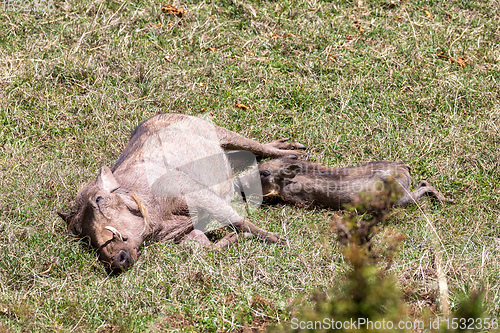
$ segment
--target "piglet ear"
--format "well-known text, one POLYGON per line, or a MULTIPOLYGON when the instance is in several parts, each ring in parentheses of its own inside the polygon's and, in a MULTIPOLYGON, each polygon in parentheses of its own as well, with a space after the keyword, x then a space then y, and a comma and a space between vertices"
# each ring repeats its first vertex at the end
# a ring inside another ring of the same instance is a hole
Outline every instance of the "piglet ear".
POLYGON ((106 191, 110 192, 120 187, 120 185, 109 168, 107 166, 103 166, 100 171, 100 174, 97 176, 96 181, 96 185, 106 191))
POLYGON ((284 178, 293 178, 298 174, 301 172, 301 166, 298 164, 290 163, 292 164, 288 164, 281 169, 280 170, 279 175, 284 178))
POLYGON ((74 215, 74 213, 70 211, 70 212, 57 211, 57 214, 68 224, 70 223, 71 219, 74 215))

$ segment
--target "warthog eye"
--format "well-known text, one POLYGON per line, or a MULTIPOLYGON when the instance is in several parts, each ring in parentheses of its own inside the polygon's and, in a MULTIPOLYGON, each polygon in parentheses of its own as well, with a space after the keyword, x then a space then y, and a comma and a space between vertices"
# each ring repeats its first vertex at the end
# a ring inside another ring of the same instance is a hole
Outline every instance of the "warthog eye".
POLYGON ((98 198, 97 196, 95 200, 96 204, 100 204, 98 203, 104 198, 100 196, 98 196, 98 198))
POLYGON ((272 173, 268 170, 264 170, 260 172, 261 176, 266 177, 270 176, 271 174, 272 173))

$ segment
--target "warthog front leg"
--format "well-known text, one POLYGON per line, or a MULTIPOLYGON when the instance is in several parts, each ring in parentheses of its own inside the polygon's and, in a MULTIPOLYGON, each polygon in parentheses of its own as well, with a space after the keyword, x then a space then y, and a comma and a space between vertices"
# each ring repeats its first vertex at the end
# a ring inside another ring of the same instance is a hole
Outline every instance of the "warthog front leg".
MULTIPOLYGON (((195 213, 200 209, 207 212, 211 218, 213 218, 224 226, 232 227, 243 233, 248 233, 260 239, 269 243, 276 243, 281 239, 275 234, 271 232, 263 230, 241 216, 232 208, 230 204, 221 198, 209 188, 201 188, 198 190, 190 193, 186 198, 190 211, 195 213)), ((224 247, 230 245, 233 241, 230 235, 227 239, 216 244, 217 247, 224 247)), ((198 224, 195 224, 195 229, 198 224)))
POLYGON ((181 245, 184 245, 189 242, 194 242, 202 246, 212 248, 227 248, 240 240, 252 237, 254 235, 248 232, 239 233, 235 232, 231 232, 225 236, 215 243, 211 242, 208 238, 205 233, 200 230, 194 229, 189 233, 185 235, 181 242, 181 245))
POLYGON ((184 236, 180 243, 181 245, 185 245, 190 242, 194 242, 205 247, 214 247, 214 245, 201 230, 194 229, 189 233, 184 236))
POLYGON ((254 236, 263 241, 270 243, 276 243, 284 240, 274 233, 264 230, 256 226, 247 220, 243 220, 242 222, 238 223, 234 223, 233 226, 238 229, 241 233, 233 232, 226 235, 216 243, 211 245, 212 247, 219 248, 227 248, 240 240, 250 238, 254 236))
POLYGON ((412 204, 416 203, 422 196, 427 195, 433 197, 443 203, 447 203, 454 204, 455 202, 451 199, 447 198, 426 181, 422 180, 417 183, 417 189, 410 193, 406 193, 405 196, 398 200, 397 206, 402 207, 412 204))
POLYGON ((255 236, 261 240, 265 241, 269 243, 276 243, 282 241, 283 239, 274 233, 264 230, 256 226, 252 223, 246 219, 242 219, 242 220, 238 222, 234 222, 232 225, 236 227, 240 231, 244 233, 244 235, 250 234, 255 236))
POLYGON ((214 245, 215 248, 227 248, 229 247, 238 241, 244 239, 249 238, 253 236, 252 234, 246 232, 238 234, 237 232, 232 232, 226 235, 216 243, 214 245))

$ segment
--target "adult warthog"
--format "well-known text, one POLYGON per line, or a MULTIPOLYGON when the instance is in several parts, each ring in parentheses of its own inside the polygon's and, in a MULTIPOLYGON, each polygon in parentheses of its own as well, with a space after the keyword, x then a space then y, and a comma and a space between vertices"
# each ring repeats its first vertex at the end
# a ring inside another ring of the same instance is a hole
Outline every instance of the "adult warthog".
MULTIPOLYGON (((414 203, 425 195, 432 196, 442 202, 455 203, 451 200, 446 198, 426 181, 419 181, 414 191, 410 192, 411 179, 409 166, 401 162, 383 161, 373 162, 358 166, 336 168, 332 168, 305 161, 283 158, 261 162, 258 167, 262 186, 262 192, 264 196, 274 196, 286 202, 302 205, 314 205, 336 209, 340 209, 355 202, 360 193, 367 193, 375 196, 381 193, 388 182, 395 182, 399 188, 400 196, 396 203, 397 206, 404 206, 414 203)), ((244 178, 239 182, 245 182, 244 178)))
POLYGON ((80 190, 70 212, 57 212, 76 235, 89 238, 92 246, 96 248, 101 261, 107 264, 110 269, 126 269, 132 266, 137 259, 142 243, 146 240, 180 240, 186 237, 211 247, 227 247, 237 240, 236 231, 242 231, 247 236, 252 235, 270 243, 275 243, 280 239, 276 234, 260 229, 238 213, 231 204, 234 192, 232 174, 233 168, 226 151, 246 151, 261 157, 299 156, 304 153, 296 150, 306 148, 298 143, 290 143, 285 139, 277 140, 267 144, 262 144, 198 118, 179 114, 161 114, 144 121, 133 131, 130 141, 112 168, 102 167, 96 179, 80 190), (214 244, 205 235, 201 230, 194 228, 206 215, 223 224, 234 227, 235 231, 230 233, 214 244))

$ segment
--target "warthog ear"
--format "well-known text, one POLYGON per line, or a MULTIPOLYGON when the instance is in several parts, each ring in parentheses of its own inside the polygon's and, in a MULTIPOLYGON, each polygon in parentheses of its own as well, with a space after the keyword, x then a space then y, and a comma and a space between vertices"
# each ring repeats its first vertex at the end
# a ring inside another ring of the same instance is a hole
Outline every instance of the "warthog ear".
POLYGON ((57 214, 68 224, 70 223, 70 219, 74 214, 70 211, 71 212, 67 212, 57 211, 57 214))
POLYGON ((301 172, 301 166, 298 164, 291 163, 293 164, 288 164, 279 170, 279 176, 285 178, 292 178, 294 177, 301 172))
POLYGON ((73 232, 74 233, 78 235, 81 234, 81 226, 77 223, 77 219, 76 217, 77 213, 75 211, 71 211, 67 212, 57 211, 57 214, 66 222, 68 229, 72 230, 73 232))
POLYGON ((103 166, 100 171, 100 174, 97 176, 96 181, 96 185, 106 191, 110 192, 120 187, 120 185, 109 168, 107 166, 103 166))

